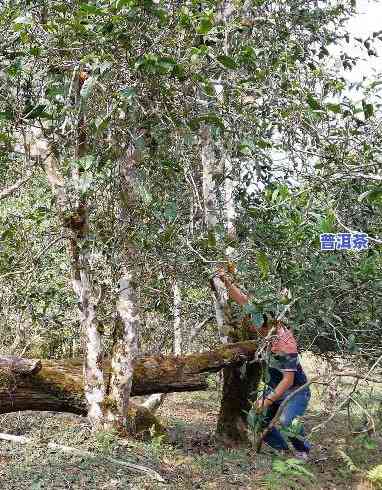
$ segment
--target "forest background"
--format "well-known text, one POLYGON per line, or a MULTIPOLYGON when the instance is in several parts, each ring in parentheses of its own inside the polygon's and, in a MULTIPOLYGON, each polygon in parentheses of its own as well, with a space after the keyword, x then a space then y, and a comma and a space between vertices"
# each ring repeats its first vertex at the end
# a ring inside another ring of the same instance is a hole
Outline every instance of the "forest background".
MULTIPOLYGON (((0 2, 2 39, 0 43, 0 258, 2 353, 32 358, 53 359, 85 357, 89 375, 85 387, 87 395, 106 391, 95 358, 103 353, 119 361, 130 381, 137 354, 184 354, 217 348, 227 333, 215 318, 219 306, 211 295, 210 276, 223 263, 231 272, 232 279, 252 296, 256 313, 268 308, 286 316, 302 349, 331 360, 349 361, 353 371, 380 373, 381 349, 381 207, 382 203, 381 142, 381 74, 378 61, 382 30, 354 37, 347 22, 357 13, 357 2, 336 0, 320 2, 314 0, 173 2, 126 0, 89 2, 25 1, 0 2), (320 233, 363 232, 369 236, 368 250, 320 251, 320 233), (362 71, 369 59, 378 70, 362 71)), ((129 400, 122 376, 111 379, 113 404, 107 407, 109 420, 118 418, 129 400)), ((103 418, 96 401, 89 415, 94 426, 103 418)))

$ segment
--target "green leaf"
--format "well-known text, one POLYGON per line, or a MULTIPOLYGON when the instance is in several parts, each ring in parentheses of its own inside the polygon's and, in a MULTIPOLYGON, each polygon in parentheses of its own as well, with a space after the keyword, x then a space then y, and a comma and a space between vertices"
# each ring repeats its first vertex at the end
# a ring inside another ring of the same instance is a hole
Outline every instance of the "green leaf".
POLYGON ((259 313, 258 309, 257 308, 254 304, 250 303, 246 303, 248 304, 243 305, 243 310, 245 313, 246 314, 250 314, 250 315, 259 313))
POLYGON ((358 197, 358 201, 361 202, 366 199, 367 200, 374 203, 378 204, 382 204, 382 187, 378 187, 378 188, 364 192, 358 197))
POLYGON ((27 14, 27 15, 20 16, 16 18, 13 22, 13 27, 14 31, 21 31, 25 29, 25 27, 31 26, 33 23, 33 19, 31 15, 27 14))
POLYGON ((22 64, 20 58, 13 63, 7 67, 6 72, 7 72, 9 76, 13 77, 18 75, 21 73, 22 69, 22 64))
POLYGON ((262 279, 266 279, 268 277, 269 271, 269 263, 267 255, 263 252, 258 252, 256 255, 256 260, 258 267, 259 267, 262 279))
POLYGON ((246 156, 250 156, 252 155, 252 151, 250 147, 249 146, 244 144, 240 144, 239 147, 239 149, 240 153, 246 156))
POLYGON ((167 57, 162 57, 164 58, 159 58, 157 62, 157 71, 162 74, 169 73, 171 73, 176 65, 176 61, 174 59, 167 57))
POLYGON ((307 99, 308 105, 314 110, 320 110, 321 108, 321 106, 317 99, 311 94, 308 94, 307 99))
POLYGON ((31 47, 30 49, 30 53, 32 56, 36 56, 36 57, 40 56, 42 51, 40 47, 31 47))
POLYGON ((94 125, 96 129, 97 132, 100 133, 106 130, 110 122, 111 116, 109 113, 108 115, 107 115, 103 117, 96 117, 94 121, 94 125))
POLYGON ((170 221, 174 220, 177 216, 177 206, 175 202, 172 202, 168 204, 163 213, 165 218, 170 221))
POLYGON ((120 90, 120 94, 125 98, 129 100, 131 100, 136 97, 137 94, 135 89, 131 87, 127 87, 125 88, 120 90))
POLYGON ((225 55, 218 55, 216 59, 224 66, 229 69, 236 69, 237 67, 237 65, 235 61, 232 57, 225 55))
POLYGON ((251 315, 251 322, 256 325, 256 327, 260 328, 263 325, 264 321, 263 315, 261 312, 257 312, 257 313, 251 315))
POLYGON ((5 110, 7 111, 1 111, 0 114, 0 120, 6 121, 10 121, 13 120, 14 115, 12 114, 14 113, 9 110, 5 110))
POLYGON ((260 138, 256 140, 256 146, 262 149, 268 149, 273 147, 272 143, 264 139, 260 138))
POLYGON ((210 17, 202 17, 196 29, 197 33, 200 34, 204 35, 206 34, 212 29, 213 25, 212 21, 211 21, 210 17))
POLYGON ((328 111, 335 113, 341 113, 341 106, 340 104, 328 103, 325 106, 328 111))
POLYGON ((336 221, 336 219, 334 215, 331 211, 328 211, 325 216, 321 221, 319 225, 320 231, 323 233, 333 233, 335 229, 334 225, 336 221))
POLYGON ((105 12, 97 6, 85 3, 81 3, 83 4, 80 4, 80 11, 85 14, 90 15, 103 15, 105 12))
POLYGON ((370 450, 375 449, 379 446, 378 445, 376 441, 368 436, 367 434, 359 436, 354 440, 356 441, 362 445, 362 447, 363 447, 370 450))
POLYGON ((45 111, 46 105, 44 104, 36 104, 35 106, 32 105, 28 105, 24 111, 24 115, 27 119, 48 118, 49 114, 45 111))
POLYGON ((216 114, 214 113, 208 113, 201 116, 193 118, 188 123, 191 128, 195 130, 199 129, 201 124, 203 122, 219 128, 224 131, 225 129, 223 120, 216 114))
POLYGON ((136 0, 117 0, 116 5, 116 9, 118 10, 126 6, 129 7, 134 7, 136 3, 136 0))

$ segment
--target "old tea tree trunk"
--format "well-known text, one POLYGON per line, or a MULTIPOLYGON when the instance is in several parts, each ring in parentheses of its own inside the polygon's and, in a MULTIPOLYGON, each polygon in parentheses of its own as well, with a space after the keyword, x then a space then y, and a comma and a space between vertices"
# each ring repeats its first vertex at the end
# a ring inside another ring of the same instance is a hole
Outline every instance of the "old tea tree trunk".
MULTIPOLYGON (((251 407, 250 399, 258 384, 260 376, 260 370, 258 364, 246 364, 241 367, 226 367, 223 371, 223 384, 221 404, 216 431, 217 438, 224 443, 247 441, 246 420, 246 413, 251 407)), ((203 187, 205 215, 209 241, 215 244, 216 236, 217 213, 216 180, 214 176, 218 173, 213 139, 209 128, 205 126, 202 131, 202 150, 201 154, 203 169, 203 187)), ((216 320, 218 326, 220 339, 222 343, 232 342, 238 340, 228 336, 227 328, 231 322, 230 307, 228 303, 228 291, 220 279, 216 276, 211 279, 211 284, 216 320)), ((229 223, 229 231, 232 236, 233 219, 229 223)))
POLYGON ((134 368, 138 351, 137 338, 137 333, 139 329, 139 311, 137 301, 137 282, 135 276, 136 251, 128 237, 135 225, 135 221, 137 216, 138 200, 136 193, 137 186, 136 169, 138 158, 138 151, 131 141, 119 163, 120 193, 120 217, 122 234, 121 253, 121 274, 119 284, 119 297, 117 305, 117 317, 113 337, 114 342, 112 352, 110 381, 105 403, 107 423, 109 427, 116 427, 120 430, 128 430, 135 433, 133 413, 129 413, 129 401, 131 392, 134 368))
MULTIPOLYGON (((251 399, 260 379, 260 369, 258 364, 245 364, 240 367, 225 367, 223 371, 223 384, 221 404, 216 431, 218 439, 224 443, 246 441, 247 437, 246 422, 246 413, 251 407, 251 399)), ((225 218, 228 239, 234 240, 236 235, 235 224, 235 211, 233 199, 232 163, 230 154, 223 146, 223 142, 219 140, 220 152, 215 151, 215 144, 209 127, 205 125, 201 133, 201 156, 203 171, 203 191, 206 223, 210 243, 216 244, 217 204, 216 184, 218 175, 225 169, 225 218), (218 152, 221 156, 221 160, 218 164, 216 156, 218 152)), ((236 341, 240 339, 240 335, 233 338, 228 335, 227 328, 231 322, 231 314, 228 299, 228 292, 221 280, 217 277, 212 277, 211 282, 216 319, 219 329, 220 339, 223 343, 236 341)), ((231 0, 225 0, 219 3, 218 20, 225 27, 235 8, 231 0)), ((230 30, 226 27, 224 41, 224 53, 229 56, 229 34, 230 30)), ((218 95, 218 100, 223 104, 223 86, 216 86, 215 91, 218 95)))
MULTIPOLYGON (((78 300, 80 323, 86 339, 86 356, 84 362, 85 394, 88 406, 88 416, 93 428, 103 428, 103 414, 101 404, 104 398, 104 381, 102 363, 102 346, 96 312, 98 298, 91 283, 88 252, 86 245, 88 233, 88 220, 86 204, 80 199, 74 208, 67 195, 66 188, 66 182, 60 171, 59 161, 41 131, 32 133, 32 143, 34 155, 40 157, 44 163, 47 179, 57 199, 58 213, 67 234, 69 231, 68 252, 71 269, 72 285, 78 300)), ((76 180, 77 175, 72 175, 72 180, 76 180)))

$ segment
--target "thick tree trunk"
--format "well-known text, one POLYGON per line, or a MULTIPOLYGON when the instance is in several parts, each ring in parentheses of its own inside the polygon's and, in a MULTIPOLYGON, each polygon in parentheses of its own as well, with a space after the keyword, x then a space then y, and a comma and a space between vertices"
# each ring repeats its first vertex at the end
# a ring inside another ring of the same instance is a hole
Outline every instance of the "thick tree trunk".
MULTIPOLYGON (((87 410, 84 393, 82 370, 82 359, 57 361, 49 360, 42 361, 42 366, 36 361, 12 357, 0 357, 0 413, 27 410, 45 410, 71 412, 81 414, 86 414, 87 410)), ((138 358, 135 366, 131 392, 132 396, 148 395, 153 393, 203 390, 207 388, 207 384, 201 373, 215 372, 227 366, 240 366, 244 361, 253 359, 256 351, 256 344, 251 341, 221 346, 215 350, 183 356, 151 356, 138 358)), ((109 363, 105 361, 105 370, 109 373, 109 363)))
MULTIPOLYGON (((225 442, 229 440, 236 441, 242 441, 247 439, 247 435, 245 429, 246 412, 250 407, 250 398, 253 398, 252 393, 256 391, 260 378, 260 366, 257 364, 247 364, 241 367, 230 366, 223 369, 223 384, 221 404, 216 431, 218 438, 225 442)), ((211 280, 215 305, 216 317, 219 323, 219 329, 221 333, 221 340, 225 342, 232 339, 226 336, 225 330, 229 325, 227 297, 226 289, 221 280, 216 277, 211 280)))
POLYGON ((221 406, 216 431, 218 438, 225 442, 234 441, 248 441, 246 429, 246 413, 251 409, 251 400, 253 400, 261 377, 261 365, 258 363, 246 364, 241 367, 228 367, 223 369, 223 377, 224 379, 221 406))

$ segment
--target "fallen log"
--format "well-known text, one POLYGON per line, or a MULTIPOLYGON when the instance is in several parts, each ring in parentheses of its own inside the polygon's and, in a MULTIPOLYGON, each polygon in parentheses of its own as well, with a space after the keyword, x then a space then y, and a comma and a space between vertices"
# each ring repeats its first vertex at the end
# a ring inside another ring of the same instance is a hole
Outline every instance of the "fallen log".
MULTIPOLYGON (((41 362, 18 358, 0 356, 0 413, 29 410, 68 412, 79 414, 86 414, 86 407, 83 391, 82 359, 58 360, 45 360, 41 362), (19 371, 14 366, 20 366, 19 371), (26 367, 23 371, 21 366, 26 367)), ((216 372, 225 367, 241 365, 244 361, 253 359, 256 349, 256 344, 251 341, 223 345, 214 350, 182 356, 147 356, 138 358, 133 378, 132 396, 145 395, 156 393, 202 390, 208 388, 203 373, 216 372)), ((108 374, 108 361, 105 365, 106 376, 108 374)))
POLYGON ((9 370, 14 373, 21 374, 34 374, 41 370, 42 366, 41 361, 37 360, 33 360, 21 358, 16 356, 0 356, 0 370, 5 369, 9 370))

